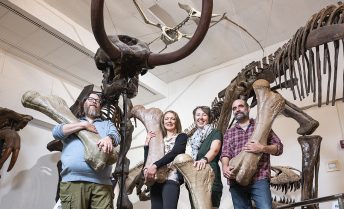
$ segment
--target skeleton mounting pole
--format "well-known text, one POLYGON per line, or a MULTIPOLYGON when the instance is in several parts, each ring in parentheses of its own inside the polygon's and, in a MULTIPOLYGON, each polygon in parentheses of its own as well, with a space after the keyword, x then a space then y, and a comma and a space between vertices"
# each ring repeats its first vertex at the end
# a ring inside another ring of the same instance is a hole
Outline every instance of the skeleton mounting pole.
MULTIPOLYGON (((128 118, 128 113, 127 106, 128 108, 127 95, 127 91, 125 88, 122 94, 123 100, 123 117, 121 123, 122 138, 121 143, 123 146, 120 147, 120 153, 122 153, 122 150, 126 148, 125 147, 124 145, 126 141, 126 126, 128 118)), ((124 161, 125 161, 124 157, 122 158, 121 173, 120 191, 119 194, 119 208, 121 209, 122 207, 123 196, 124 182, 124 161)), ((128 86, 128 78, 126 78, 126 86, 128 86)))

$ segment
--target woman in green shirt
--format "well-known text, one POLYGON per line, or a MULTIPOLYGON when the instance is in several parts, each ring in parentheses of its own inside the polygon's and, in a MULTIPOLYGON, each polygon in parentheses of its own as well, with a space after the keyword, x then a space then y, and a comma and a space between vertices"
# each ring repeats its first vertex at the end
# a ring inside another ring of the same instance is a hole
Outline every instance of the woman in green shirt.
MULTIPOLYGON (((215 174, 215 179, 212 188, 212 194, 211 196, 213 209, 219 208, 222 195, 222 191, 223 187, 221 179, 221 173, 220 168, 218 163, 220 158, 222 141, 222 136, 221 132, 213 128, 211 124, 211 112, 209 107, 205 106, 198 106, 193 111, 193 116, 197 129, 194 133, 189 139, 191 144, 192 157, 195 161, 194 165, 198 171, 199 170, 204 169, 207 163, 209 163, 215 174)), ((192 201, 191 202, 191 207, 194 208, 192 201)), ((191 194, 189 195, 190 199, 191 200, 191 194)))

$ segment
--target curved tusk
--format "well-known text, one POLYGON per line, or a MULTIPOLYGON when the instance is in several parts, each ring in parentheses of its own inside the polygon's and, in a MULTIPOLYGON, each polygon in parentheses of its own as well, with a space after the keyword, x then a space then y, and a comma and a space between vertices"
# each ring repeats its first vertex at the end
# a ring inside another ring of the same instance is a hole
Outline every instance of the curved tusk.
POLYGON ((189 42, 181 48, 173 52, 161 54, 151 53, 148 59, 148 66, 152 67, 160 65, 168 64, 173 63, 182 59, 186 57, 192 53, 200 44, 204 38, 208 30, 211 19, 212 14, 213 0, 202 0, 202 11, 200 21, 196 30, 193 36, 189 42))
POLYGON ((114 60, 120 57, 121 53, 120 51, 116 46, 111 43, 106 33, 104 25, 103 9, 104 5, 104 0, 92 0, 91 5, 91 20, 92 30, 95 38, 101 49, 102 48, 110 58, 112 60, 114 60))

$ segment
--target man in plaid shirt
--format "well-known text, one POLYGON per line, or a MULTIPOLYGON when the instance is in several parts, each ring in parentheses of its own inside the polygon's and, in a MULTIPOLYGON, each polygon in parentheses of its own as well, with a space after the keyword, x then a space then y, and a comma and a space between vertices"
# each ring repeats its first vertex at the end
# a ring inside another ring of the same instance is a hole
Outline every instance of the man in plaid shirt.
POLYGON ((271 130, 268 138, 267 145, 263 145, 258 142, 253 141, 248 141, 254 130, 255 124, 255 120, 249 118, 249 111, 250 109, 244 100, 238 99, 233 102, 232 111, 237 122, 234 127, 228 129, 224 135, 221 158, 223 175, 226 177, 229 185, 233 203, 235 209, 252 209, 252 199, 255 203, 257 208, 262 209, 272 209, 272 201, 269 181, 270 183, 270 154, 278 156, 282 154, 283 150, 283 145, 277 135, 271 130), (258 164, 257 171, 253 177, 251 183, 246 186, 241 186, 236 182, 234 173, 232 172, 233 168, 229 166, 229 161, 234 157, 239 154, 242 150, 253 153, 263 153, 261 158, 258 164))

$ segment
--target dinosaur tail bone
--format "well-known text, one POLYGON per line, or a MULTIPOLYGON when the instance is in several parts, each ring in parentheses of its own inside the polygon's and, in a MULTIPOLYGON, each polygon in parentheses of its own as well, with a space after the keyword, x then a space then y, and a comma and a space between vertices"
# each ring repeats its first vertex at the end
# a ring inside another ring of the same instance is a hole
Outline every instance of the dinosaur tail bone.
POLYGON ((175 158, 173 162, 173 166, 182 174, 189 188, 195 208, 198 209, 212 209, 211 196, 211 189, 215 176, 213 171, 209 165, 204 169, 197 171, 193 165, 194 162, 190 156, 186 154, 180 154, 175 158))
MULTIPOLYGON (((32 91, 27 91, 22 97, 22 103, 24 107, 30 108, 38 111, 46 115, 54 120, 59 123, 69 123, 80 122, 72 113, 63 99, 57 96, 52 95, 48 96, 41 96, 38 92, 32 91)), ((82 130, 77 133, 77 135, 81 140, 84 145, 85 149, 85 160, 94 170, 98 171, 102 169, 107 165, 110 165, 115 163, 117 159, 117 151, 114 149, 112 153, 108 154, 100 150, 97 146, 97 142, 101 139, 99 135, 85 130, 82 130)))
MULTIPOLYGON (((261 79, 254 82, 253 87, 258 101, 257 106, 257 112, 256 125, 253 133, 249 140, 253 140, 261 144, 266 145, 268 136, 271 129, 272 123, 280 111, 282 111, 285 105, 285 101, 280 94, 271 91, 269 86, 269 82, 261 79)), ((232 158, 229 164, 234 167, 234 172, 236 175, 236 181, 240 184, 244 186, 248 185, 251 181, 251 180, 257 169, 257 166, 262 154, 250 153, 242 151, 234 158, 232 158)))

